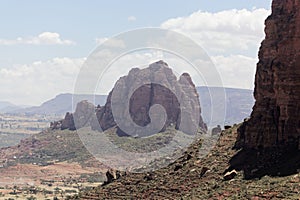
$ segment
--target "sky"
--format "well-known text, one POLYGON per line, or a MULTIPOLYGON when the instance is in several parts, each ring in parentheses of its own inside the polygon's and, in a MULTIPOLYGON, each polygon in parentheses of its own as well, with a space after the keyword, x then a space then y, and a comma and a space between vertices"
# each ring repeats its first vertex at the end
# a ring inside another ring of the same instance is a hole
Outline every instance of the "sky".
MULTIPOLYGON (((8 101, 18 105, 38 105, 60 93, 73 92, 76 78, 82 65, 91 52, 103 41, 120 33, 134 29, 149 27, 158 27, 179 32, 195 40, 208 54, 216 66, 226 87, 253 89, 254 83, 254 76, 259 46, 264 37, 264 20, 270 14, 271 0, 231 0, 223 1, 185 0, 144 1, 138 0, 123 1, 119 0, 101 1, 92 0, 87 2, 82 0, 48 1, 36 1, 32 0, 24 1, 11 0, 0 2, 0 23, 1 27, 0 38, 0 101, 8 101)), ((108 91, 113 85, 107 85, 108 91)), ((132 56, 133 65, 136 57, 132 56)))

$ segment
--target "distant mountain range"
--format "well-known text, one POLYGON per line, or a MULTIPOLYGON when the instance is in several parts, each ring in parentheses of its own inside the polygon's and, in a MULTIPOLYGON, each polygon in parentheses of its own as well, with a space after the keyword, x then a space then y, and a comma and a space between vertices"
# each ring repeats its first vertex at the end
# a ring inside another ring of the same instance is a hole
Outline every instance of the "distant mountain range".
MULTIPOLYGON (((244 89, 223 88, 205 87, 197 87, 198 92, 200 97, 200 101, 202 110, 202 114, 204 121, 208 122, 211 116, 210 116, 212 104, 211 99, 211 93, 218 93, 222 90, 225 91, 226 98, 224 102, 226 103, 226 111, 225 124, 233 124, 242 122, 244 118, 249 117, 252 110, 254 104, 253 91, 244 89)), ((33 114, 48 115, 59 115, 63 116, 67 112, 72 112, 74 108, 72 104, 74 103, 75 107, 78 102, 82 100, 87 100, 93 103, 94 102, 98 105, 104 105, 106 101, 107 95, 73 95, 69 93, 59 94, 54 98, 50 100, 45 102, 41 105, 32 107, 25 108, 21 108, 12 104, 8 102, 0 102, 0 112, 5 113, 20 114, 35 115, 33 114)), ((215 104, 213 106, 221 107, 221 101, 224 96, 220 96, 220 101, 216 100, 215 104)))
POLYGON ((4 113, 11 112, 15 110, 23 109, 24 108, 29 106, 21 106, 13 104, 7 101, 0 101, 0 113, 4 113))
POLYGON ((63 93, 65 94, 60 94, 56 96, 56 97, 45 102, 39 106, 35 106, 21 109, 17 109, 9 111, 6 113, 17 114, 23 114, 32 115, 36 114, 43 115, 65 115, 66 112, 72 112, 73 110, 73 106, 74 104, 74 109, 78 102, 83 100, 87 100, 91 102, 95 102, 98 104, 102 105, 105 103, 107 96, 105 95, 73 95, 69 93, 63 93))
POLYGON ((218 124, 222 124, 223 121, 225 125, 231 125, 241 123, 244 119, 249 117, 252 111, 253 106, 255 101, 253 95, 253 90, 241 89, 231 88, 209 87, 197 87, 198 94, 199 94, 202 113, 203 118, 206 123, 210 122, 211 113, 214 111, 219 112, 223 111, 222 108, 222 103, 225 103, 226 113, 224 114, 220 113, 216 113, 219 117, 223 116, 226 118, 213 119, 212 124, 214 125, 218 124), (211 102, 211 94, 214 94, 214 103, 211 102), (225 93, 225 100, 224 98, 225 93))

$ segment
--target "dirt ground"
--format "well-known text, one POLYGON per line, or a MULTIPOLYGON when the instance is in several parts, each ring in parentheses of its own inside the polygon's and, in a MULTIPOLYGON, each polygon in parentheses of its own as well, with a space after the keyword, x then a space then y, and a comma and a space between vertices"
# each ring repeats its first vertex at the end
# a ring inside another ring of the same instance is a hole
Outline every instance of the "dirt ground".
POLYGON ((94 168, 92 167, 87 167, 83 168, 79 163, 73 163, 61 162, 46 166, 41 166, 30 164, 19 164, 15 166, 11 166, 7 168, 0 168, 0 199, 6 199, 10 198, 17 199, 25 199, 32 196, 38 199, 52 198, 55 196, 60 197, 64 197, 78 193, 79 189, 82 187, 90 187, 97 186, 101 184, 101 182, 91 183, 85 179, 81 177, 82 174, 105 173, 105 169, 94 168))

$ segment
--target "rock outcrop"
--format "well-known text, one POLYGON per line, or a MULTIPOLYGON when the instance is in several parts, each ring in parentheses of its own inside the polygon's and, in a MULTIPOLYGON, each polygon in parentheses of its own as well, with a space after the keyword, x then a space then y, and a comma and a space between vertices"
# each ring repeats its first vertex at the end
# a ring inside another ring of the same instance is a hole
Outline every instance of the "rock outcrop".
MULTIPOLYGON (((199 128, 207 130, 206 124, 202 120, 198 93, 192 80, 189 74, 185 73, 180 76, 178 80, 166 63, 161 61, 151 64, 148 68, 143 69, 133 68, 128 75, 120 78, 115 85, 112 91, 110 92, 105 105, 96 107, 86 101, 79 103, 74 114, 67 114, 64 120, 52 124, 52 128, 70 128, 68 129, 80 128, 88 124, 95 130, 100 130, 104 131, 113 127, 118 126, 120 135, 128 135, 127 133, 133 130, 139 130, 134 134, 140 136, 140 134, 146 132, 143 128, 149 128, 153 121, 158 121, 159 125, 152 125, 151 129, 159 128, 159 131, 164 131, 169 126, 174 126, 175 128, 187 133, 194 133, 199 128), (119 121, 125 122, 121 128, 119 121), (70 123, 70 119, 74 120, 75 124, 70 123), (159 104, 161 107, 152 108, 159 104), (162 125, 162 127, 154 127, 162 125), (161 122, 165 124, 159 124, 161 122)), ((128 134, 133 135, 133 133, 128 134)))
POLYGON ((151 106, 159 104, 166 110, 166 121, 161 130, 162 132, 168 126, 175 126, 178 130, 180 126, 185 132, 189 132, 192 127, 199 127, 206 131, 207 128, 201 117, 201 112, 198 94, 189 74, 186 73, 182 74, 178 80, 166 63, 161 61, 151 64, 148 68, 143 69, 133 68, 128 75, 120 78, 115 85, 114 89, 110 92, 105 106, 98 108, 96 112, 97 118, 99 123, 93 123, 92 128, 105 130, 117 125, 116 120, 114 117, 112 106, 113 105, 118 114, 117 118, 126 122, 125 127, 130 129, 132 125, 128 122, 131 120, 137 125, 141 127, 145 127, 153 120, 162 120, 162 116, 158 113, 151 113, 151 106), (126 106, 129 102, 129 115, 126 115, 126 106), (185 107, 184 111, 187 111, 187 114, 182 112, 180 103, 185 107), (185 118, 186 123, 182 124, 182 118, 185 118), (200 113, 193 113, 193 111, 197 111, 200 113))
POLYGON ((219 126, 221 125, 217 125, 217 127, 213 128, 211 132, 212 136, 214 136, 220 134, 222 131, 221 127, 219 126))
POLYGON ((75 112, 73 114, 68 112, 66 113, 65 118, 59 121, 53 122, 50 124, 50 128, 53 129, 59 129, 63 130, 67 129, 72 130, 76 130, 76 128, 82 128, 82 127, 90 125, 90 122, 94 121, 92 120, 95 112, 95 108, 93 104, 88 102, 89 101, 83 100, 85 101, 82 101, 77 104, 75 112))
POLYGON ((61 129, 63 130, 67 129, 74 130, 76 129, 75 126, 73 115, 72 113, 67 112, 65 116, 64 120, 61 121, 61 129))
POLYGON ((300 0, 273 0, 272 7, 272 14, 267 18, 265 31, 266 35, 265 39, 262 43, 259 53, 259 62, 257 65, 257 69, 255 81, 255 91, 254 93, 256 101, 253 111, 249 120, 244 123, 239 130, 239 135, 237 140, 236 147, 247 149, 274 148, 288 147, 300 149, 300 0))

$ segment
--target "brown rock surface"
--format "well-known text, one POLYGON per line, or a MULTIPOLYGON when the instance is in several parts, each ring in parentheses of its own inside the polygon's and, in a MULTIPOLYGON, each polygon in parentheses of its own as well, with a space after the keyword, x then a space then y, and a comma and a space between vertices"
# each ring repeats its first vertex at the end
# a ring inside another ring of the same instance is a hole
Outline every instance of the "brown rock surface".
POLYGON ((61 121, 61 130, 70 129, 70 130, 74 130, 76 129, 75 126, 74 122, 73 115, 72 113, 67 112, 64 119, 62 120, 61 121))
MULTIPOLYGON (((285 177, 274 177, 266 176, 259 179, 249 180, 245 180, 239 171, 232 180, 224 181, 225 170, 229 167, 228 163, 230 158, 238 152, 232 148, 235 142, 237 134, 237 126, 234 126, 233 128, 223 131, 217 143, 208 155, 202 158, 198 158, 201 151, 201 140, 190 146, 185 155, 180 158, 174 163, 166 167, 152 172, 142 173, 130 173, 104 186, 100 186, 91 190, 83 191, 78 197, 72 199, 84 199, 88 200, 93 199, 202 199, 261 199, 265 200, 274 199, 299 199, 299 189, 300 173, 285 177), (177 172, 173 170, 179 165, 177 172)), ((231 168, 228 172, 233 171, 231 168)))
POLYGON ((84 101, 78 103, 74 114, 67 113, 64 119, 60 121, 51 123, 51 129, 67 129, 74 130, 89 125, 95 130, 100 130, 104 131, 118 125, 119 129, 119 134, 125 135, 133 129, 137 133, 129 133, 130 135, 147 136, 148 132, 144 129, 147 125, 151 124, 151 120, 158 122, 151 126, 147 126, 153 130, 164 131, 169 126, 174 126, 175 128, 187 133, 196 133, 198 128, 207 130, 206 124, 202 120, 198 93, 192 80, 189 74, 185 73, 180 76, 178 80, 166 63, 161 61, 151 64, 148 68, 143 69, 133 68, 128 75, 120 78, 115 85, 112 91, 109 94, 105 106, 95 108, 91 103, 84 101), (161 107, 152 108, 156 105, 160 105, 161 107), (120 127, 120 120, 123 126, 120 127), (112 114, 115 109, 116 113, 112 114), (124 126, 126 130, 123 130, 124 126))
MULTIPOLYGON (((152 64, 147 68, 143 69, 133 68, 128 75, 120 78, 115 85, 114 89, 110 92, 105 106, 97 109, 96 113, 99 123, 92 122, 92 127, 95 129, 100 129, 99 124, 100 124, 102 131, 117 125, 113 115, 112 105, 115 106, 118 112, 117 119, 128 121, 132 120, 137 126, 144 127, 151 123, 151 116, 153 121, 153 119, 162 120, 162 116, 161 113, 155 112, 151 114, 151 106, 158 104, 164 108, 166 112, 166 121, 161 130, 163 130, 168 126, 173 125, 178 129, 184 117, 188 123, 182 123, 181 129, 185 130, 185 132, 192 132, 192 127, 201 128, 206 130, 207 128, 202 119, 199 98, 195 86, 192 81, 190 76, 186 73, 182 74, 178 80, 166 63, 159 61, 152 64), (130 115, 126 115, 126 105, 129 103, 129 111, 130 115), (184 112, 181 112, 180 103, 185 106, 184 112), (198 121, 194 121, 197 117, 198 113, 198 121), (198 112, 196 115, 193 111, 198 112), (129 98, 129 102, 125 100, 129 98)), ((132 125, 124 124, 130 129, 132 125)))
POLYGON ((91 125, 90 124, 90 122, 94 115, 95 111, 95 106, 91 103, 87 102, 89 101, 84 100, 84 101, 79 102, 76 107, 76 109, 73 115, 74 115, 74 119, 75 127, 78 128, 79 128, 91 125))
POLYGON ((95 108, 93 104, 88 102, 89 101, 83 100, 85 101, 82 101, 77 104, 75 112, 73 114, 68 112, 66 114, 64 119, 59 121, 53 122, 51 123, 50 128, 53 129, 59 129, 63 130, 67 129, 72 130, 76 130, 76 128, 81 128, 85 126, 90 125, 90 122, 95 112, 95 108))
POLYGON ((300 135, 300 0, 274 0, 272 4, 272 14, 267 18, 265 31, 266 35, 265 39, 262 43, 259 54, 259 62, 257 65, 257 69, 255 81, 255 96, 256 102, 250 119, 244 123, 240 129, 236 147, 241 147, 248 149, 256 149, 260 147, 266 148, 291 147, 300 149, 299 141, 300 135))

